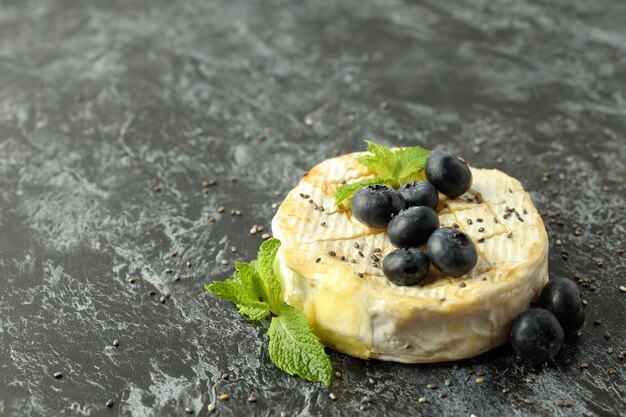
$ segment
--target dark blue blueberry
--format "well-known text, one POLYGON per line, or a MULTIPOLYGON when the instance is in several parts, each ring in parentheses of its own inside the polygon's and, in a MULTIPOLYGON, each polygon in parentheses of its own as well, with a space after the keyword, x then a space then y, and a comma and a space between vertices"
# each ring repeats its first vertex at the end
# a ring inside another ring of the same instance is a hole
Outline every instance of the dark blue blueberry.
POLYGON ((434 231, 428 240, 428 245, 427 252, 432 263, 438 270, 447 275, 453 277, 459 277, 471 271, 478 259, 477 252, 474 244, 470 238, 462 232, 456 229, 448 227, 444 227, 434 231))
POLYGON ((429 237, 439 226, 439 219, 437 213, 431 208, 422 206, 412 207, 402 211, 389 222, 387 230, 387 234, 392 244, 397 247, 418 247, 426 243, 429 237))
POLYGON ((385 228, 393 217, 406 207, 404 199, 399 192, 384 185, 369 185, 361 188, 354 194, 351 205, 352 212, 355 218, 369 226, 379 228, 385 228))
POLYGON ((388 280, 392 283, 398 285, 403 285, 407 286, 417 284, 425 278, 429 270, 430 262, 426 254, 416 249, 397 249, 385 256, 382 265, 383 271, 388 280))
POLYGON ((450 197, 454 198, 466 192, 471 187, 472 181, 472 174, 466 162, 451 153, 444 151, 436 151, 429 156, 426 163, 425 171, 428 181, 435 186, 437 190, 450 197))
POLYGON ((562 345, 564 337, 564 332, 556 317, 550 311, 539 308, 534 308, 523 312, 516 319, 511 329, 510 338, 513 349, 523 358, 536 364, 542 364, 553 358, 558 352, 562 345))
POLYGON ((429 181, 416 181, 404 185, 400 190, 401 195, 404 197, 407 207, 414 206, 426 206, 436 210, 439 200, 439 196, 435 187, 429 181))
POLYGON ((585 320, 585 316, 579 290, 577 286, 572 280, 565 278, 556 278, 550 280, 542 289, 540 294, 539 301, 541 307, 552 312, 559 322, 566 334, 570 334, 579 330, 583 325, 585 320))

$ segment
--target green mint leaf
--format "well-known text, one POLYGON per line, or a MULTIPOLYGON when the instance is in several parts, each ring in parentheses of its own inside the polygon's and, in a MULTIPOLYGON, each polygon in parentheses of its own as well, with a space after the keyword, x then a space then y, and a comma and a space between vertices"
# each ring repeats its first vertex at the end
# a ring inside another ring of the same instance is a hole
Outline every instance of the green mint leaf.
MULTIPOLYGON (((377 184, 385 184, 396 188, 406 183, 424 178, 423 172, 425 168, 426 160, 432 152, 419 146, 396 149, 391 149, 385 146, 376 144, 366 140, 369 154, 357 158, 357 161, 368 169, 369 171, 378 175, 377 177, 367 179, 350 184, 341 185, 336 191, 335 196, 335 205, 338 206, 351 197, 360 188, 366 185, 377 184)), ((349 208, 349 202, 343 204, 349 208)))
POLYGON ((332 364, 321 343, 315 334, 303 313, 288 305, 283 303, 278 316, 272 318, 268 333, 270 339, 269 346, 270 359, 280 369, 292 375, 296 374, 305 379, 315 382, 321 382, 329 386, 332 378, 333 370, 332 364))
POLYGON ((256 320, 257 321, 262 320, 268 317, 270 313, 269 306, 265 309, 264 308, 256 307, 248 305, 237 305, 237 308, 240 314, 246 316, 252 320, 256 320))
POLYGON ((426 161, 431 153, 432 152, 419 146, 397 149, 394 153, 396 160, 396 166, 394 172, 394 178, 402 179, 414 176, 424 171, 426 163, 426 161))
POLYGON ((250 263, 236 262, 235 263, 235 268, 240 275, 241 285, 250 295, 250 296, 265 302, 269 302, 270 299, 260 276, 255 268, 250 263))
POLYGON ((358 158, 357 161, 363 165, 369 170, 379 175, 388 177, 394 175, 395 159, 394 152, 389 148, 367 140, 365 141, 368 145, 368 151, 371 155, 366 155, 358 158))
POLYGON ((274 273, 274 263, 276 255, 281 244, 279 240, 275 238, 272 238, 265 241, 261 246, 258 255, 258 259, 256 268, 263 282, 269 296, 270 305, 277 306, 281 300, 282 290, 281 285, 274 273))
POLYGON ((205 290, 218 297, 234 303, 237 307, 240 313, 248 317, 253 320, 260 320, 268 316, 270 309, 269 304, 259 301, 248 289, 244 288, 242 284, 234 280, 227 280, 225 281, 218 281, 204 286, 205 290))
MULTIPOLYGON (((352 196, 356 191, 364 186, 368 185, 379 184, 387 184, 393 181, 393 179, 385 177, 373 177, 375 178, 370 178, 353 183, 341 185, 336 191, 335 196, 335 205, 337 206, 352 196)), ((348 206, 350 204, 345 204, 348 206)))

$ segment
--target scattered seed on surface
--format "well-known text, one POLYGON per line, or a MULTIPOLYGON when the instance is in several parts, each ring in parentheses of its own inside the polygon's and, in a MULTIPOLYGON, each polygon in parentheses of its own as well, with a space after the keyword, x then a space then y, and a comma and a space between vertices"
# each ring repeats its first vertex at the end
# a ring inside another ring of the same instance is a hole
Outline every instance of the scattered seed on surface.
POLYGON ((214 403, 209 403, 207 407, 208 412, 211 413, 216 409, 216 407, 214 403))
POLYGON ((613 375, 617 373, 616 369, 611 367, 607 369, 607 371, 609 375, 613 375))
POLYGON ((439 392, 438 396, 441 398, 447 398, 447 393, 443 392, 439 392))
POLYGON ((437 385, 433 383, 429 383, 428 385, 427 383, 427 388, 432 389, 436 389, 437 387, 437 385))
POLYGON ((559 400, 555 401, 555 405, 561 407, 568 408, 573 407, 574 404, 570 402, 566 401, 562 401, 559 400))
POLYGON ((369 379, 368 377, 368 383, 373 385, 376 382, 375 379, 370 377, 369 379))
POLYGON ((444 385, 447 386, 451 386, 452 384, 452 380, 450 379, 445 379, 444 381, 444 385))
POLYGON ((478 377, 480 378, 476 378, 476 383, 481 384, 485 382, 485 378, 483 377, 478 377))
POLYGON ((222 401, 226 401, 230 398, 228 394, 224 393, 223 393, 219 395, 218 399, 222 401))
POLYGON ((193 408, 189 407, 186 407, 184 411, 188 414, 192 414, 194 412, 193 408))
POLYGON ((595 319, 593 322, 594 325, 598 326, 602 324, 601 320, 599 319, 595 319))
POLYGON ((156 295, 156 291, 155 290, 151 290, 147 293, 151 296, 152 296, 156 295))
POLYGON ((426 397, 419 397, 418 400, 419 403, 426 403, 427 401, 426 397))
POLYGON ((619 287, 619 289, 622 293, 626 293, 626 286, 623 286, 623 285, 619 287))
POLYGON ((366 395, 362 397, 361 402, 368 403, 372 401, 372 398, 370 396, 366 395))
POLYGON ((248 402, 255 402, 257 401, 257 397, 254 395, 250 395, 248 398, 248 402))
POLYGON ((118 347, 119 345, 119 341, 118 339, 114 339, 112 343, 114 347, 118 347))
POLYGON ((336 394, 335 394, 331 392, 329 395, 329 398, 334 401, 334 400, 338 399, 337 398, 336 394))
POLYGON ((219 213, 223 213, 225 210, 226 209, 222 206, 221 206, 217 208, 217 210, 219 213))
POLYGON ((311 118, 307 117, 304 121, 305 125, 310 127, 311 126, 315 123, 314 122, 311 118))
POLYGON ((506 387, 502 389, 502 393, 505 394, 507 394, 511 392, 511 389, 507 387, 506 387))
POLYGON ((288 417, 289 413, 288 415, 288 412, 283 410, 283 411, 280 412, 280 417, 288 417))
POLYGON ((173 272, 173 270, 171 268, 167 268, 163 271, 168 274, 174 273, 173 272))
POLYGON ((379 103, 379 107, 382 109, 387 109, 388 107, 388 103, 386 101, 382 101, 379 103))
POLYGON ((113 407, 114 403, 114 401, 110 399, 105 403, 106 407, 110 408, 113 407))
POLYGON ((528 405, 532 405, 535 404, 535 401, 531 399, 524 399, 524 403, 528 405))
POLYGON ((229 380, 230 376, 231 375, 227 373, 223 373, 225 374, 222 374, 221 378, 223 379, 221 380, 229 380))
POLYGON ((342 373, 340 371, 336 371, 335 374, 335 375, 337 378, 341 378, 342 377, 342 373))
POLYGON ((265 233, 261 235, 261 238, 266 240, 270 238, 271 235, 269 233, 265 233))
POLYGON ((55 379, 59 379, 63 377, 63 373, 61 372, 55 372, 53 375, 53 376, 55 379))

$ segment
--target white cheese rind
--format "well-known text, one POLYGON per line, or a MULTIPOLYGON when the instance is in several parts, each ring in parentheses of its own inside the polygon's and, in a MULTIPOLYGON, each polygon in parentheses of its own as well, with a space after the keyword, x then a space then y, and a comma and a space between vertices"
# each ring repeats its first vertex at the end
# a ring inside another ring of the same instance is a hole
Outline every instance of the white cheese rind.
POLYGON ((395 287, 385 279, 380 268, 371 266, 372 254, 380 259, 393 248, 383 230, 370 228, 353 219, 349 211, 335 210, 333 206, 334 192, 345 175, 352 182, 369 175, 355 160, 355 153, 324 161, 315 167, 285 199, 272 222, 273 233, 282 243, 274 267, 282 282, 285 301, 304 312, 315 331, 326 345, 353 356, 410 363, 437 362, 463 359, 480 354, 505 342, 512 322, 519 313, 525 310, 547 280, 547 235, 542 221, 528 195, 516 180, 499 171, 472 169, 474 181, 469 193, 453 200, 442 199, 439 209, 441 225, 450 226, 455 223, 473 239, 479 252, 479 262, 472 272, 458 279, 442 276, 433 269, 423 286, 395 287))

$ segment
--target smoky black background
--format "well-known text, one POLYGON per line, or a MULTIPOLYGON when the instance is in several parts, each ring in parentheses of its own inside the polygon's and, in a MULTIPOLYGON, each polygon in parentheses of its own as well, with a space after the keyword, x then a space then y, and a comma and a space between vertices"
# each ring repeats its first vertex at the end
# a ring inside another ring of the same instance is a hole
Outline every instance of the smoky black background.
POLYGON ((617 251, 625 246, 626 159, 626 4, 622 2, 520 1, 243 1, 239 0, 37 1, 0 1, 0 416, 139 416, 184 415, 187 406, 197 415, 208 415, 207 404, 215 401, 218 416, 275 416, 286 410, 290 416, 525 415, 558 416, 618 416, 626 410, 625 364, 617 355, 626 348, 625 302, 626 258, 617 251), (274 207, 309 167, 334 154, 364 149, 364 137, 390 145, 418 145, 457 152, 475 166, 496 167, 520 179, 545 217, 550 236, 550 271, 553 276, 579 277, 589 319, 578 340, 568 343, 550 366, 539 370, 518 361, 508 346, 459 364, 413 365, 361 361, 331 351, 332 362, 343 377, 335 379, 330 389, 282 374, 269 362, 264 328, 240 318, 233 307, 204 293, 202 283, 231 276, 233 259, 251 260, 263 238, 248 233, 254 224, 268 228, 274 207), (362 396, 372 396, 370 410, 359 411, 362 396), (473 372, 484 373, 485 383, 477 384, 473 372), (556 401, 572 402, 570 409, 557 406, 556 401), (222 392, 230 395, 228 402, 215 399, 222 392), (203 181, 218 181, 203 192, 203 181))

